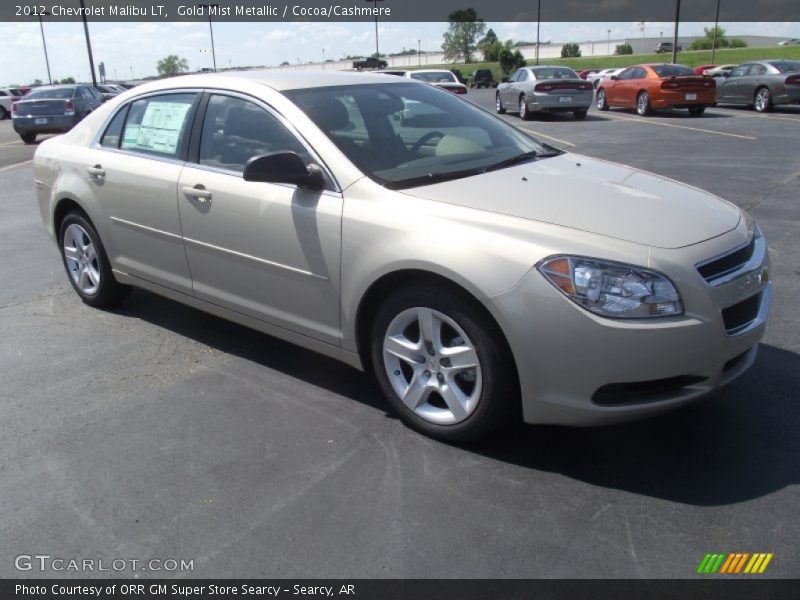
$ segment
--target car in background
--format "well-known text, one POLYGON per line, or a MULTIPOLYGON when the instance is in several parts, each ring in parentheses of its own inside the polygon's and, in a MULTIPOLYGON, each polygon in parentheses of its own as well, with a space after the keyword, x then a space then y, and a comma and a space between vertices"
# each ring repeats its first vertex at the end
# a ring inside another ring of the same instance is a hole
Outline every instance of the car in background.
POLYGON ((599 86, 599 84, 604 78, 612 76, 617 74, 625 68, 607 68, 590 74, 586 76, 586 80, 592 84, 595 89, 599 86))
POLYGON ((496 112, 502 114, 509 110, 516 111, 523 120, 529 120, 533 113, 550 112, 571 112, 575 119, 585 119, 593 99, 593 88, 591 83, 583 80, 570 68, 561 66, 536 66, 519 68, 508 81, 500 84, 496 93, 496 112))
POLYGON ((715 82, 713 78, 703 75, 698 75, 689 67, 678 64, 643 64, 632 66, 602 82, 597 91, 596 104, 598 110, 604 111, 612 107, 635 109, 640 116, 650 115, 654 109, 671 108, 686 108, 691 116, 701 116, 707 107, 715 104, 715 82))
POLYGON ((452 71, 444 70, 425 69, 419 70, 406 71, 404 76, 411 79, 422 81, 460 95, 467 94, 467 87, 459 81, 457 77, 452 71))
POLYGON ((578 76, 582 79, 587 80, 588 76, 593 74, 599 72, 599 69, 587 69, 585 70, 581 70, 577 72, 578 76))
POLYGON ((800 60, 768 60, 745 63, 735 68, 716 85, 716 101, 720 104, 739 104, 754 107, 757 112, 769 112, 774 106, 800 103, 800 60))
POLYGON ((11 115, 11 105, 18 96, 13 93, 10 89, 4 88, 0 88, 0 120, 3 120, 7 118, 11 115))
POLYGON ((360 59, 352 62, 352 67, 357 70, 372 69, 386 69, 388 66, 388 62, 384 60, 373 57, 367 57, 369 58, 360 59))
POLYGON ((54 133, 62 133, 68 131, 85 117, 103 104, 104 99, 100 91, 89 85, 69 84, 37 87, 20 99, 12 102, 12 112, 13 128, 27 145, 35 142, 37 134, 54 133))
POLYGON ((122 91, 113 86, 105 84, 98 84, 96 87, 106 101, 122 93, 122 91))
MULTIPOLYGON (((673 50, 673 42, 661 42, 657 44, 653 51, 657 54, 662 53, 671 53, 673 50)), ((679 43, 677 46, 677 51, 679 52, 683 50, 683 45, 679 43)))
POLYGON ((694 72, 699 75, 707 74, 705 72, 705 71, 717 67, 717 65, 715 64, 708 64, 704 65, 701 65, 697 67, 694 68, 694 72))
POLYGON ((378 71, 375 71, 375 73, 390 75, 395 76, 404 77, 407 72, 406 70, 382 70, 378 71))
POLYGON ((489 69, 479 69, 472 72, 469 80, 469 84, 471 88, 493 87, 496 88, 498 84, 494 79, 492 71, 489 69))
POLYGON ((792 39, 787 39, 780 42, 779 41, 778 45, 781 46, 800 45, 800 39, 794 38, 790 38, 792 39))
POLYGON ((724 64, 708 69, 702 74, 714 77, 721 77, 725 75, 730 73, 739 64, 724 64))
MULTIPOLYGON (((374 373, 389 405, 409 426, 429 436, 454 442, 484 437, 513 421, 568 425, 599 425, 647 417, 691 403, 731 382, 753 365, 767 320, 773 287, 766 240, 746 211, 707 192, 641 170, 555 149, 471 103, 407 79, 370 74, 273 70, 177 77, 152 82, 104 106, 78 125, 75 135, 59 136, 39 144, 33 160, 34 194, 44 226, 58 247, 68 284, 88 307, 107 308, 123 301, 131 284, 374 373), (415 114, 400 118, 413 105, 415 114)), ((78 317, 85 327, 105 337, 147 334, 121 331, 102 314, 84 310, 78 317)), ((336 424, 339 398, 313 417, 336 424)))

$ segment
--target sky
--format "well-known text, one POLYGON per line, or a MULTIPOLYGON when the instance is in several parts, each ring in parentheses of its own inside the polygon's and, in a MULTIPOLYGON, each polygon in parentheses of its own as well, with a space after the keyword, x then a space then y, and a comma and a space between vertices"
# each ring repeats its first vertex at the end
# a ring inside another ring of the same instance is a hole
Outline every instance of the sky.
MULTIPOLYGON (((228 23, 214 23, 214 37, 218 67, 258 65, 274 66, 286 61, 292 64, 321 61, 324 53, 325 58, 341 59, 345 55, 369 55, 375 51, 374 23, 341 22, 277 23, 264 22, 228 23)), ((103 23, 89 21, 95 63, 104 62, 108 79, 139 78, 155 74, 157 61, 170 53, 186 58, 192 70, 212 66, 208 24, 203 22, 191 23, 103 23)), ((48 80, 39 22, 25 23, 0 22, 0 39, 4 40, 3 67, 0 73, 0 85, 25 84, 37 79, 48 80)), ((82 23, 49 23, 45 21, 44 25, 52 76, 59 79, 70 76, 80 80, 91 80, 82 23)), ((420 39, 422 50, 440 51, 446 23, 401 23, 387 22, 379 25, 380 52, 398 52, 404 48, 416 48, 420 39)), ((606 40, 610 28, 612 39, 642 37, 636 22, 604 23, 542 23, 541 27, 541 40, 554 42, 606 40)), ((800 38, 800 23, 721 23, 729 35, 764 35, 800 38)), ((536 40, 536 23, 487 23, 501 39, 536 40)), ((671 36, 672 23, 646 23, 645 33, 648 37, 671 36)), ((682 23, 680 35, 702 35, 702 27, 711 23, 682 23)))

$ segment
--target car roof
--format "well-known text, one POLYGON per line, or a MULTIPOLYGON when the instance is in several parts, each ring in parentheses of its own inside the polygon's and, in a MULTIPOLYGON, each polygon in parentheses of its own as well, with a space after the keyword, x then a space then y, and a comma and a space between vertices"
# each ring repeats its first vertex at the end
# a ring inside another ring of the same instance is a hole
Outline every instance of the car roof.
POLYGON ((273 69, 275 70, 230 71, 218 73, 201 73, 168 78, 147 83, 137 88, 143 91, 150 91, 190 86, 203 87, 218 87, 224 85, 231 85, 236 82, 261 84, 278 91, 312 88, 366 84, 388 84, 393 85, 403 83, 401 78, 388 78, 380 73, 365 73, 353 71, 298 71, 273 69))

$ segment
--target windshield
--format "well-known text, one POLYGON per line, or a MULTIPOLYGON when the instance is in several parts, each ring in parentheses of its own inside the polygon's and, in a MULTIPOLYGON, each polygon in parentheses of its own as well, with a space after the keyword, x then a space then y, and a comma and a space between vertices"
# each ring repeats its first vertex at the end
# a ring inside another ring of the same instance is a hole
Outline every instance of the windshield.
POLYGON ((25 96, 25 100, 36 99, 71 99, 74 94, 74 88, 48 88, 46 89, 42 89, 31 91, 25 96))
POLYGON ((561 67, 557 68, 536 68, 532 69, 535 75, 537 80, 564 79, 574 79, 579 77, 572 69, 561 67))
POLYGON ((690 68, 683 65, 671 64, 658 64, 656 65, 651 65, 651 67, 659 77, 665 77, 685 75, 696 75, 693 69, 690 68))
POLYGON ((393 189, 399 189, 468 176, 542 156, 551 156, 560 152, 536 141, 524 133, 465 100, 435 87, 408 82, 395 84, 375 84, 304 89, 285 92, 329 137, 356 166, 375 181, 393 189))
POLYGON ((790 61, 778 61, 770 62, 769 64, 776 68, 780 73, 787 73, 800 71, 800 61, 790 61))
POLYGON ((444 82, 455 82, 456 80, 455 75, 449 71, 438 71, 434 72, 413 72, 410 76, 411 78, 431 83, 444 82))

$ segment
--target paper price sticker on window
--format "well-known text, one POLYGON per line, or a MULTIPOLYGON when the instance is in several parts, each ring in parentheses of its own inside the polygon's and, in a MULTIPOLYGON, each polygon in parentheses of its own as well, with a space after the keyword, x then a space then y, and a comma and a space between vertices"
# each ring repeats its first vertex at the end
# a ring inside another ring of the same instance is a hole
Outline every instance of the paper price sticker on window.
POLYGON ((135 148, 166 154, 175 154, 185 119, 191 105, 187 103, 165 102, 152 101, 148 104, 136 137, 135 148))

